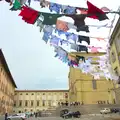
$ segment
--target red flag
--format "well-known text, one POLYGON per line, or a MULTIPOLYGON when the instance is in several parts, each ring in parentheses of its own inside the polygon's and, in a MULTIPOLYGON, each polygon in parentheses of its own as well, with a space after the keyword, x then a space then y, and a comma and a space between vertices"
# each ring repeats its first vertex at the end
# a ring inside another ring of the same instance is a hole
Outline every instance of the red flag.
POLYGON ((38 11, 36 11, 28 7, 24 6, 23 6, 21 11, 19 15, 20 16, 22 16, 22 20, 23 20, 28 23, 30 24, 34 24, 39 16, 39 15, 38 11))
POLYGON ((88 12, 88 17, 95 19, 97 19, 101 21, 104 20, 108 19, 108 18, 104 12, 100 9, 98 8, 88 1, 87 0, 88 12))

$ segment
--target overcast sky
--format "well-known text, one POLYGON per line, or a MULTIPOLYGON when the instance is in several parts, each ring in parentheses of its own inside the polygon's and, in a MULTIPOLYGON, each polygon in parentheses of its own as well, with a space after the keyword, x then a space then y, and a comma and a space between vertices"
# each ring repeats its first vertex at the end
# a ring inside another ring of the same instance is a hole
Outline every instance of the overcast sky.
MULTIPOLYGON (((68 77, 69 67, 56 58, 54 58, 55 53, 53 51, 49 44, 45 44, 43 40, 41 38, 42 34, 39 32, 39 28, 35 25, 30 25, 22 21, 21 17, 19 16, 18 15, 20 11, 14 12, 16 11, 10 11, 9 8, 10 8, 9 4, 3 1, 1 2, 0 3, 0 47, 3 51, 9 67, 12 74, 17 85, 19 89, 68 89, 68 77)), ((112 1, 108 0, 101 1, 97 0, 90 0, 90 3, 91 2, 100 8, 104 6, 108 7, 110 9, 117 10, 118 7, 120 2, 117 0, 112 1)), ((51 1, 68 5, 72 5, 76 6, 87 7, 86 2, 87 1, 81 0, 69 0, 51 0, 51 1)), ((108 35, 109 30, 107 29, 102 29, 102 28, 98 30, 96 29, 90 28, 90 32, 92 36, 94 35, 100 37, 107 37, 108 35)), ((100 25, 110 21, 99 22, 95 20, 88 18, 87 20, 86 18, 86 23, 91 25, 98 24, 100 25)), ((40 10, 39 3, 40 2, 32 2, 31 6, 37 10, 40 10)), ((111 14, 113 15, 110 15, 111 21, 114 15, 115 14, 111 14)), ((105 44, 101 41, 99 45, 103 45, 105 44)), ((94 42, 95 45, 98 45, 98 42, 94 42)), ((45 11, 49 11, 46 9, 42 10, 45 11)))

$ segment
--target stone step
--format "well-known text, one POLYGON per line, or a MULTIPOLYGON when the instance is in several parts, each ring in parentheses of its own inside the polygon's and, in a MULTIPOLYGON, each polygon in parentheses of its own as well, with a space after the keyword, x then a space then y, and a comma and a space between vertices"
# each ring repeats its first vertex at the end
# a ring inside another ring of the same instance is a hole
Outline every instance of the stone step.
POLYGON ((66 106, 68 107, 65 106, 56 108, 56 110, 54 114, 54 115, 59 116, 60 115, 60 111, 63 109, 68 109, 73 112, 78 111, 80 111, 82 115, 83 114, 92 114, 96 113, 94 114, 100 113, 100 110, 104 108, 120 108, 120 105, 114 104, 116 105, 112 105, 108 104, 110 105, 87 105, 73 106, 66 106))

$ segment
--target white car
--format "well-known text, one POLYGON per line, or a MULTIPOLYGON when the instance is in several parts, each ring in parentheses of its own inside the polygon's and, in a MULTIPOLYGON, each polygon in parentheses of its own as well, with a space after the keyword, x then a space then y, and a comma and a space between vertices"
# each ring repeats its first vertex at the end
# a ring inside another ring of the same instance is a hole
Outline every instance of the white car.
POLYGON ((16 118, 21 120, 25 120, 26 119, 26 115, 23 113, 18 113, 20 114, 15 114, 7 117, 8 120, 16 119, 16 118))
POLYGON ((109 108, 105 108, 102 110, 100 110, 101 115, 102 114, 106 114, 111 113, 111 110, 109 108))

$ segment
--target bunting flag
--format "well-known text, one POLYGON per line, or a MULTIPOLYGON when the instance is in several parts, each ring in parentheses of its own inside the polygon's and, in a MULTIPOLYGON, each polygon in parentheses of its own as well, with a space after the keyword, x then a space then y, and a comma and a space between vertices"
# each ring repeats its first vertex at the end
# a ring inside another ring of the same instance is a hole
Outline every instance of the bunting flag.
POLYGON ((19 15, 20 16, 22 16, 22 20, 23 20, 28 23, 30 24, 34 24, 38 18, 39 16, 39 15, 38 11, 36 11, 26 6, 23 6, 19 15))
MULTIPOLYGON (((69 53, 61 47, 63 44, 70 45, 71 49, 72 49, 78 52, 84 52, 88 53, 90 49, 91 53, 98 53, 100 48, 101 49, 103 48, 99 47, 91 46, 91 42, 90 38, 93 38, 98 40, 99 41, 104 41, 109 38, 96 37, 86 36, 73 33, 69 32, 70 29, 74 29, 78 32, 82 31, 86 32, 90 32, 88 27, 97 27, 98 29, 102 27, 110 28, 114 27, 108 24, 98 26, 94 25, 86 25, 85 21, 86 17, 92 18, 101 21, 108 19, 109 18, 105 15, 108 13, 116 13, 120 14, 119 12, 112 11, 106 7, 103 7, 100 9, 88 1, 87 0, 87 4, 88 8, 84 8, 74 7, 67 5, 63 5, 56 3, 49 2, 44 0, 40 0, 40 6, 42 7, 40 8, 47 7, 48 7, 51 12, 55 11, 57 13, 51 14, 53 13, 47 13, 39 11, 37 11, 30 7, 31 0, 16 0, 12 1, 8 0, 4 0, 9 3, 13 6, 9 10, 14 11, 20 10, 20 12, 19 16, 21 16, 24 21, 29 24, 33 24, 37 23, 37 27, 38 25, 40 29, 40 32, 43 31, 43 34, 42 39, 47 43, 49 42, 51 46, 55 47, 55 57, 58 57, 62 62, 67 63, 69 67, 70 66, 81 69, 84 73, 89 73, 94 76, 95 79, 99 79, 99 76, 106 76, 106 78, 117 79, 117 76, 114 75, 114 73, 108 71, 111 71, 110 64, 108 63, 108 59, 109 55, 108 54, 108 50, 105 57, 101 56, 105 59, 101 60, 99 60, 100 65, 92 65, 92 59, 90 56, 89 58, 82 56, 73 56, 69 55, 69 53), (63 20, 63 21, 59 18, 63 17, 63 16, 67 18, 67 17, 71 18, 74 22, 74 23, 67 22, 63 20), (82 41, 85 41, 88 45, 89 46, 82 45, 82 41), (65 39, 64 39, 59 35, 65 35, 65 39), (26 3, 27 1, 29 5, 29 6, 25 5, 26 3), (79 10, 80 14, 77 13, 77 10, 79 10), (99 71, 100 75, 97 75, 99 71)), ((39 1, 39 0, 35 0, 35 1, 39 1)), ((110 22, 113 23, 113 22, 114 21, 110 22)))
POLYGON ((90 48, 92 53, 99 53, 99 50, 97 49, 102 49, 102 47, 100 47, 88 46, 88 48, 90 48))
POLYGON ((58 20, 57 19, 56 27, 59 31, 60 30, 67 32, 69 30, 68 25, 68 23, 64 21, 58 20))
MULTIPOLYGON (((49 7, 49 8, 51 12, 54 11, 58 14, 62 13, 63 14, 75 14, 76 13, 76 9, 77 9, 79 8, 77 7, 75 7, 67 5, 63 5, 56 3, 44 0, 40 0, 40 4, 41 8, 48 7, 49 7)), ((88 8, 80 8, 78 9, 85 10, 88 8)))
POLYGON ((108 19, 108 18, 104 12, 100 9, 98 8, 88 1, 87 2, 88 8, 87 15, 88 13, 88 17, 95 19, 97 19, 101 21, 104 20, 108 19))
POLYGON ((14 11, 19 10, 21 9, 21 5, 19 1, 17 0, 15 0, 13 4, 13 6, 10 10, 14 11))

